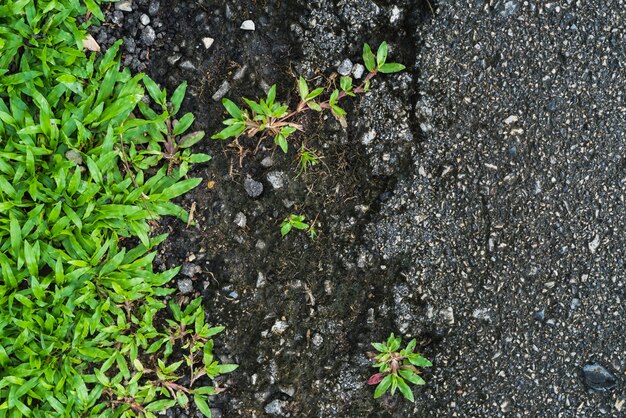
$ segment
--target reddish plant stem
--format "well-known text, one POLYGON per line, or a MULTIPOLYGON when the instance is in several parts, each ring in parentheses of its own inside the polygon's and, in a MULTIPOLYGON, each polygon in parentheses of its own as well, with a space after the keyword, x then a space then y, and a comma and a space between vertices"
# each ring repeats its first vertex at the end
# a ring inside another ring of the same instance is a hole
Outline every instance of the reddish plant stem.
MULTIPOLYGON (((281 117, 278 121, 283 122, 290 119, 294 116, 305 111, 312 110, 305 101, 301 100, 295 110, 285 116, 281 117)), ((366 92, 364 88, 367 82, 371 80, 379 71, 375 70, 369 72, 366 76, 363 82, 353 90, 353 93, 358 94, 362 94, 366 92)), ((318 104, 324 109, 330 109, 329 99, 325 101, 318 104)), ((339 93, 337 100, 341 100, 343 98, 347 96, 346 92, 343 91, 339 93)))

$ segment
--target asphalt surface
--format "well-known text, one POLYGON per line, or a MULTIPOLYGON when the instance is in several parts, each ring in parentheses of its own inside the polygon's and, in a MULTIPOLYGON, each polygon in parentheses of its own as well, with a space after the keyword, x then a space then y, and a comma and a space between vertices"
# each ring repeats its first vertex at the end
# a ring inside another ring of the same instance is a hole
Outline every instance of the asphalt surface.
POLYGON ((626 350, 625 266, 626 258, 626 103, 626 2, 622 1, 438 1, 437 16, 417 31, 424 44, 417 59, 419 96, 415 115, 420 124, 421 142, 412 155, 412 170, 398 176, 400 180, 369 229, 371 249, 392 263, 404 265, 403 280, 394 287, 393 311, 397 328, 406 334, 419 334, 433 329, 441 336, 431 348, 435 368, 429 380, 425 404, 414 407, 416 416, 503 416, 570 417, 626 416, 625 390, 626 350), (604 367, 614 381, 604 392, 591 390, 596 376, 583 376, 584 365, 595 362, 604 367))

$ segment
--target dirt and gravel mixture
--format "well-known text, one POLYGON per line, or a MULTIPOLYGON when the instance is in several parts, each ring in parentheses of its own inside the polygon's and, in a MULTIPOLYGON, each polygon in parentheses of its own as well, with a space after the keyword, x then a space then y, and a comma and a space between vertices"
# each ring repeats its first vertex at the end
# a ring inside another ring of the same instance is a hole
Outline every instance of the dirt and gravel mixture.
MULTIPOLYGON (((195 228, 165 219, 162 228, 172 232, 157 261, 163 268, 183 264, 177 283, 181 298, 203 295, 208 316, 228 329, 217 341, 219 352, 241 366, 222 383, 229 389, 213 400, 214 417, 436 417, 442 416, 617 417, 626 413, 624 379, 626 367, 625 280, 626 84, 625 1, 407 0, 226 0, 123 0, 109 7, 106 24, 93 35, 103 47, 122 37, 125 42, 124 63, 135 71, 145 71, 169 89, 187 79, 190 95, 184 106, 196 114, 196 128, 215 133, 224 117, 220 98, 260 97, 271 84, 278 84, 278 98, 295 103, 295 78, 301 75, 319 85, 334 85, 337 72, 360 62, 362 44, 389 41, 391 58, 408 66, 405 73, 376 77, 369 95, 348 101, 348 128, 344 128, 331 117, 306 116, 306 134, 299 134, 287 156, 266 142, 254 153, 257 140, 241 140, 241 150, 222 141, 206 140, 197 149, 214 155, 212 161, 194 170, 205 182, 183 199, 184 206, 195 207, 195 228), (424 373, 428 385, 415 389, 415 405, 398 398, 372 399, 373 389, 364 384, 372 371, 366 355, 370 342, 383 340, 392 331, 417 340, 420 349, 435 365, 424 373), (314 222, 320 238, 313 240, 296 230, 282 239, 278 226, 289 213, 304 214, 314 222), (319 152, 323 163, 298 178, 296 150, 302 144, 319 152)), ((196 416, 196 411, 171 410, 168 416, 196 416)))

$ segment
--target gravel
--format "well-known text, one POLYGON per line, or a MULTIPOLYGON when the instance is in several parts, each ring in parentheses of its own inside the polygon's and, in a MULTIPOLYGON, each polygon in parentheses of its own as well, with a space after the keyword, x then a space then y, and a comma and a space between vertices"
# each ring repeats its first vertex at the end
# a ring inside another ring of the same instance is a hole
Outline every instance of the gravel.
POLYGON ((255 180, 248 176, 244 181, 244 188, 249 197, 255 198, 259 197, 263 193, 264 187, 262 183, 255 180))
POLYGON ((591 389, 600 392, 608 391, 614 388, 617 382, 616 377, 612 374, 603 366, 596 363, 588 364, 583 367, 583 373, 585 384, 591 389))
MULTIPOLYGON (((402 265, 402 281, 420 298, 418 303, 405 296, 394 314, 396 327, 405 323, 406 329, 444 329, 443 340, 436 344, 431 392, 425 392, 430 416, 620 416, 616 405, 626 397, 622 383, 626 364, 626 318, 624 278, 626 207, 623 194, 626 187, 626 74, 622 69, 626 58, 626 4, 621 0, 601 2, 560 2, 478 1, 470 8, 465 0, 439 2, 438 15, 416 33, 424 41, 415 63, 420 72, 413 116, 422 133, 408 144, 381 136, 386 122, 405 106, 404 99, 394 106, 393 98, 377 97, 379 84, 368 99, 390 114, 378 120, 373 112, 370 127, 377 135, 366 144, 373 172, 397 172, 377 159, 381 151, 406 156, 392 191, 366 231, 367 246, 387 264, 402 265), (611 396, 593 396, 587 388, 606 390, 611 396), (454 325, 445 312, 453 308, 454 325), (592 368, 583 366, 590 362, 599 363, 592 368), (489 307, 489 320, 482 314, 489 307)), ((397 135, 402 122, 413 117, 408 115, 391 124, 397 135)))

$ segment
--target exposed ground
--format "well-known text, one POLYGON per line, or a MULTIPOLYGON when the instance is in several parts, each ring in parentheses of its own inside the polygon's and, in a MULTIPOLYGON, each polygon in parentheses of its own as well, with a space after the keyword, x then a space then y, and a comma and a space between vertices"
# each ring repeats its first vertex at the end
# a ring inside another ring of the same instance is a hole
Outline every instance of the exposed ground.
POLYGON ((350 101, 346 130, 331 118, 309 117, 295 142, 321 151, 322 165, 296 179, 295 151, 285 156, 267 143, 254 155, 255 141, 244 141, 244 159, 225 142, 206 140, 198 147, 215 158, 192 173, 206 181, 182 201, 189 208, 195 203, 195 228, 167 221, 162 226, 172 232, 160 258, 164 267, 183 263, 182 289, 190 278, 194 293, 203 295, 210 318, 228 329, 218 340, 219 350, 241 366, 224 384, 230 389, 215 399, 215 416, 370 417, 495 416, 619 416, 626 412, 624 378, 626 367, 625 281, 626 83, 626 3, 621 0, 598 2, 438 1, 431 4, 409 0, 167 1, 135 0, 130 13, 111 8, 108 25, 95 37, 104 45, 121 36, 126 39, 126 63, 135 70, 144 70, 169 89, 187 79, 191 96, 184 105, 197 115, 197 128, 212 134, 221 128, 222 108, 212 96, 228 82, 227 98, 258 97, 269 84, 278 84, 280 99, 293 101, 294 79, 301 74, 321 85, 331 83, 335 68, 346 58, 359 63, 362 44, 389 41, 391 58, 408 65, 405 73, 376 78, 371 95, 350 101), (366 380, 371 371, 366 356, 371 341, 381 341, 392 331, 418 340, 421 351, 435 363, 425 374, 428 385, 415 390, 416 405, 392 397, 374 401, 366 380), (320 237, 314 241, 296 231, 281 239, 279 222, 290 213, 301 213, 316 221, 320 237), (597 361, 617 383, 605 392, 592 391, 583 376, 583 365, 597 361), (243 185, 247 177, 264 184, 261 197, 251 198, 243 185), (254 32, 238 29, 249 18, 257 24, 254 32), (267 176, 283 178, 283 187, 274 189, 267 176), (215 38, 209 50, 202 44, 203 37, 215 38))

